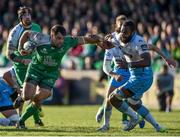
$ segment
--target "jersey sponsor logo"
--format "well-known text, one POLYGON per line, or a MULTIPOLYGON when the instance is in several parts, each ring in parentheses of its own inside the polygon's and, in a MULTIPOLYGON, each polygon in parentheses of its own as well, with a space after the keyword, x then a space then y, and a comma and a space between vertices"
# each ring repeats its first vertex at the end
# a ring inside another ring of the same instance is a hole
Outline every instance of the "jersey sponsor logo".
POLYGON ((57 66, 58 64, 54 58, 53 60, 51 56, 45 56, 43 62, 43 64, 50 66, 57 66))
POLYGON ((117 62, 121 61, 125 61, 125 58, 118 56, 120 57, 115 57, 115 61, 117 62))
POLYGON ((41 51, 42 53, 47 54, 48 53, 46 48, 43 48, 41 51))
POLYGON ((143 44, 142 46, 141 44, 141 48, 144 52, 144 50, 148 50, 148 48, 147 44, 143 44))

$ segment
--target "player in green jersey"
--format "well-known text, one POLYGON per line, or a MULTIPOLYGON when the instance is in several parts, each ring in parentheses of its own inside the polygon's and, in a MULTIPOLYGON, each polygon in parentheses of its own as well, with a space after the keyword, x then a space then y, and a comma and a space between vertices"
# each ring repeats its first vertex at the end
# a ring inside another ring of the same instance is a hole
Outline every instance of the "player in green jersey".
MULTIPOLYGON (((19 40, 24 31, 28 30, 32 30, 37 32, 41 32, 41 29, 39 25, 35 23, 33 23, 31 17, 32 9, 28 7, 20 7, 18 11, 18 17, 20 22, 10 31, 7 42, 7 57, 12 61, 13 65, 13 71, 11 72, 15 72, 15 76, 12 76, 9 70, 9 73, 8 71, 9 77, 7 78, 8 80, 12 79, 15 83, 18 83, 14 85, 17 87, 11 87, 14 88, 22 88, 27 70, 28 65, 31 61, 32 55, 23 56, 18 52, 19 40), (20 86, 17 86, 18 85, 20 86)), ((39 116, 39 114, 34 114, 34 116, 35 124, 38 125, 42 126, 43 124, 39 116)), ((20 114, 21 116, 21 111, 20 114)))
POLYGON ((25 101, 34 99, 33 100, 33 104, 27 108, 25 113, 21 116, 18 127, 20 129, 25 129, 25 121, 34 113, 38 110, 41 101, 42 101, 50 96, 51 96, 52 92, 51 91, 53 87, 55 82, 59 76, 59 68, 63 57, 71 47, 75 47, 79 44, 91 43, 95 43, 99 42, 99 39, 95 37, 96 38, 90 37, 76 37, 66 36, 66 31, 64 27, 60 25, 56 25, 51 28, 51 32, 50 35, 47 35, 40 33, 32 31, 25 31, 20 40, 20 43, 19 50, 22 55, 26 55, 30 52, 26 50, 24 50, 24 44, 26 41, 30 41, 32 43, 32 47, 29 49, 32 50, 31 48, 35 48, 35 54, 32 61, 29 66, 28 69, 25 82, 23 89, 23 94, 22 99, 17 100, 17 102, 21 102, 23 100, 25 101))

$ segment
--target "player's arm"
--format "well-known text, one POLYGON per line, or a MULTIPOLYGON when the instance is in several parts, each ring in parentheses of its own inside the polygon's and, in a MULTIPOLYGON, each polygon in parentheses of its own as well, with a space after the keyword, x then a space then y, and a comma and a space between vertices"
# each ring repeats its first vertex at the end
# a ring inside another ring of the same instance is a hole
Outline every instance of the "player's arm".
POLYGON ((143 67, 147 67, 151 65, 151 57, 149 53, 147 52, 143 52, 145 53, 140 54, 140 58, 142 58, 140 60, 136 62, 132 62, 128 63, 129 67, 134 68, 143 67))
POLYGON ((17 30, 13 29, 9 34, 7 42, 7 48, 6 55, 8 59, 14 62, 21 62, 22 64, 22 59, 19 55, 18 57, 14 52, 18 49, 17 48, 18 43, 16 38, 17 36, 16 37, 17 33, 16 35, 17 30))
POLYGON ((24 46, 25 42, 29 40, 31 42, 32 46, 32 50, 36 49, 34 48, 36 47, 43 43, 48 43, 49 41, 49 37, 48 37, 45 35, 41 33, 33 31, 25 31, 22 35, 19 42, 19 46, 18 51, 19 51, 21 55, 26 55, 32 53, 30 52, 25 50, 23 46, 24 46))
POLYGON ((122 76, 118 75, 117 74, 113 72, 113 69, 111 63, 113 58, 112 53, 108 50, 106 50, 103 63, 103 71, 109 76, 113 77, 113 78, 117 80, 115 81, 121 81, 122 80, 122 76))
POLYGON ((95 44, 101 41, 102 40, 98 37, 89 37, 83 36, 79 36, 78 38, 77 36, 78 42, 78 44, 86 44, 90 43, 91 44, 95 44))
POLYGON ((103 39, 96 35, 91 35, 87 37, 85 36, 78 37, 78 44, 86 44, 90 43, 91 44, 95 44, 103 49, 110 49, 114 47, 113 43, 110 42, 110 41, 103 39))
POLYGON ((19 51, 21 55, 27 55, 28 53, 28 52, 24 50, 23 46, 26 41, 28 41, 28 40, 30 36, 30 31, 25 31, 22 35, 19 41, 19 45, 18 50, 19 51))
POLYGON ((176 67, 176 61, 171 58, 167 58, 159 48, 153 45, 149 44, 148 45, 148 49, 153 51, 160 55, 164 60, 168 66, 169 64, 170 68, 171 66, 176 67))

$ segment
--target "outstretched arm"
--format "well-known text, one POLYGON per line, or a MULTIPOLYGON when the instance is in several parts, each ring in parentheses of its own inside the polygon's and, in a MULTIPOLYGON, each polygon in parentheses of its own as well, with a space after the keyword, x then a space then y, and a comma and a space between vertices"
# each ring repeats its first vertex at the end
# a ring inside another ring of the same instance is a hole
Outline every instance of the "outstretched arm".
POLYGON ((86 36, 78 37, 78 43, 81 44, 87 44, 88 43, 95 44, 103 49, 110 49, 114 47, 114 45, 110 42, 108 40, 104 40, 104 39, 96 35, 91 35, 87 37, 86 36))
POLYGON ((159 48, 153 45, 149 44, 148 45, 148 49, 154 51, 162 57, 168 66, 169 65, 171 67, 176 67, 177 63, 176 65, 176 61, 171 58, 167 58, 159 48))
POLYGON ((26 41, 28 41, 30 34, 30 32, 29 31, 25 31, 22 35, 20 39, 19 44, 18 51, 19 51, 21 55, 27 55, 28 53, 28 52, 24 50, 23 46, 26 41))

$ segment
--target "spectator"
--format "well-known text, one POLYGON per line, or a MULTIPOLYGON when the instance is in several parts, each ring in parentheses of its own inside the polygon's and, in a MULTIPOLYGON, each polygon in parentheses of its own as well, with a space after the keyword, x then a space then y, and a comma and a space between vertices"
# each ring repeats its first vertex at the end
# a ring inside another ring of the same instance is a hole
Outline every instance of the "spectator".
POLYGON ((161 112, 162 111, 170 112, 172 110, 171 105, 172 107, 172 102, 174 94, 174 78, 168 71, 168 67, 167 65, 163 65, 162 71, 157 77, 157 84, 158 92, 158 96, 157 96, 161 112))
MULTIPOLYGON (((179 51, 178 46, 172 47, 171 41, 177 41, 180 34, 180 9, 178 5, 180 5, 180 0, 174 0, 170 1, 166 0, 146 0, 142 1, 138 0, 99 0, 84 1, 78 0, 74 1, 70 0, 34 0, 21 0, 17 2, 12 0, 0 0, 0 32, 6 30, 10 30, 17 22, 15 13, 18 7, 24 5, 33 7, 33 17, 34 21, 39 23, 42 27, 44 32, 48 33, 49 32, 47 28, 51 27, 55 24, 63 24, 70 35, 73 28, 77 29, 79 35, 84 35, 87 33, 92 34, 101 33, 105 34, 110 32, 112 23, 114 18, 119 14, 126 14, 128 17, 133 19, 138 25, 138 31, 141 35, 145 35, 148 41, 154 44, 158 44, 162 46, 162 50, 167 54, 171 53, 175 59, 179 62, 179 51), (122 4, 121 8, 118 7, 122 4)), ((87 56, 83 57, 81 62, 85 62, 86 58, 86 62, 91 63, 92 59, 88 54, 87 56)), ((7 41, 2 38, 2 32, 0 35, 0 49, 2 49, 2 45, 7 41)), ((155 65, 160 65, 157 61, 155 65)), ((75 66, 76 70, 80 67, 75 66)), ((153 58, 157 58, 154 55, 153 58)), ((94 51, 97 52, 97 50, 94 51)))

